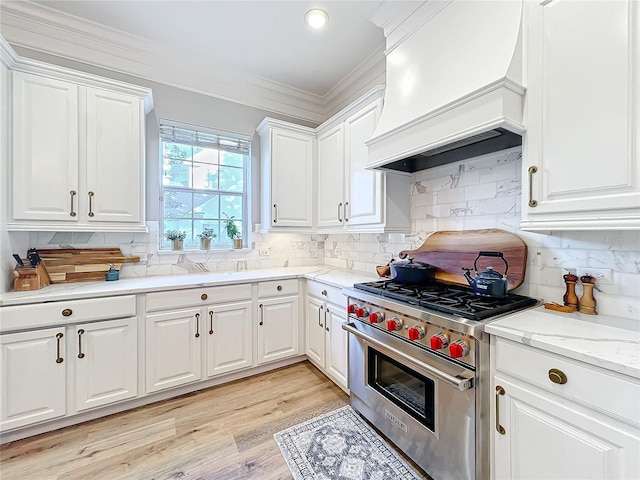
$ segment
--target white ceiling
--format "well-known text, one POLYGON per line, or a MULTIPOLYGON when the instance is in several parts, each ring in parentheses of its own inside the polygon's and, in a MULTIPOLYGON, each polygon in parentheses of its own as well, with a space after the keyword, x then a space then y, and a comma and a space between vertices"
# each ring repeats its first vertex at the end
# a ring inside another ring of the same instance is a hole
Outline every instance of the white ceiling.
POLYGON ((84 0, 66 1, 47 0, 31 2, 144 38, 219 66, 220 75, 224 75, 224 69, 246 72, 315 95, 324 96, 360 64, 373 54, 382 50, 384 46, 383 31, 368 20, 380 5, 380 0, 342 1, 309 1, 305 0, 289 1, 156 0, 150 1, 126 0, 122 1, 84 0), (322 31, 313 30, 304 23, 304 15, 311 8, 322 8, 329 14, 329 22, 322 31))

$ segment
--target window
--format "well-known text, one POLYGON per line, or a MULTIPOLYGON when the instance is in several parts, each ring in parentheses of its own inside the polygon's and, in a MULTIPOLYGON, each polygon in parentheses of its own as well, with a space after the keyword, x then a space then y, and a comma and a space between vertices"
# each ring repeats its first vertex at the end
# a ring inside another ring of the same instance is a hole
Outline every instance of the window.
POLYGON ((205 230, 212 230, 215 236, 211 241, 212 248, 229 248, 232 242, 225 232, 226 221, 233 221, 246 245, 243 233, 247 231, 247 189, 250 153, 250 137, 230 134, 220 134, 209 131, 194 130, 173 125, 160 124, 160 148, 162 160, 161 209, 161 249, 170 249, 170 243, 163 234, 171 229, 185 232, 184 249, 199 249, 199 235, 205 230))

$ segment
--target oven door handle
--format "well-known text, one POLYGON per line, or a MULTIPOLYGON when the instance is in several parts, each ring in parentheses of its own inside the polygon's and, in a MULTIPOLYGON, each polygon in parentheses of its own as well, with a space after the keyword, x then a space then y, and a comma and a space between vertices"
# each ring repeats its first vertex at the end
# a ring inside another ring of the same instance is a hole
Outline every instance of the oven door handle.
POLYGON ((473 378, 461 378, 451 375, 412 357, 393 347, 385 344, 360 331, 352 323, 343 323, 342 328, 346 331, 367 342, 374 346, 381 351, 401 359, 408 364, 427 372, 433 376, 460 391, 464 391, 473 388, 473 378))

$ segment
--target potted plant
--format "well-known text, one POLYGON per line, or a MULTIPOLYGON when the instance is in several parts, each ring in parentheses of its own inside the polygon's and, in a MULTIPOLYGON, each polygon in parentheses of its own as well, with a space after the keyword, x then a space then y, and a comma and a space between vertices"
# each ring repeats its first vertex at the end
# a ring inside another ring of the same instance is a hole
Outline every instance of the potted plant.
POLYGON ((242 249, 242 239, 240 233, 236 224, 234 220, 236 216, 229 216, 223 212, 226 218, 224 227, 228 237, 232 240, 234 249, 242 249))
POLYGON ((183 251, 183 242, 186 237, 186 232, 174 230, 170 230, 165 233, 165 239, 172 241, 172 250, 177 251, 183 251))
POLYGON ((201 234, 197 235, 198 238, 200 238, 200 250, 211 250, 211 239, 217 237, 217 234, 213 233, 213 229, 204 228, 201 234))

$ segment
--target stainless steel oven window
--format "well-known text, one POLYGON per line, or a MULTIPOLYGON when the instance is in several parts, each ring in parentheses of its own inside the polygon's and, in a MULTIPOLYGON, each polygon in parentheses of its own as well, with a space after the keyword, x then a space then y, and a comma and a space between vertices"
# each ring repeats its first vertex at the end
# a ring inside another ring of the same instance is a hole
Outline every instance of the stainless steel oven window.
POLYGON ((368 347, 368 359, 367 384, 433 432, 435 432, 435 382, 378 351, 373 348, 368 347))

